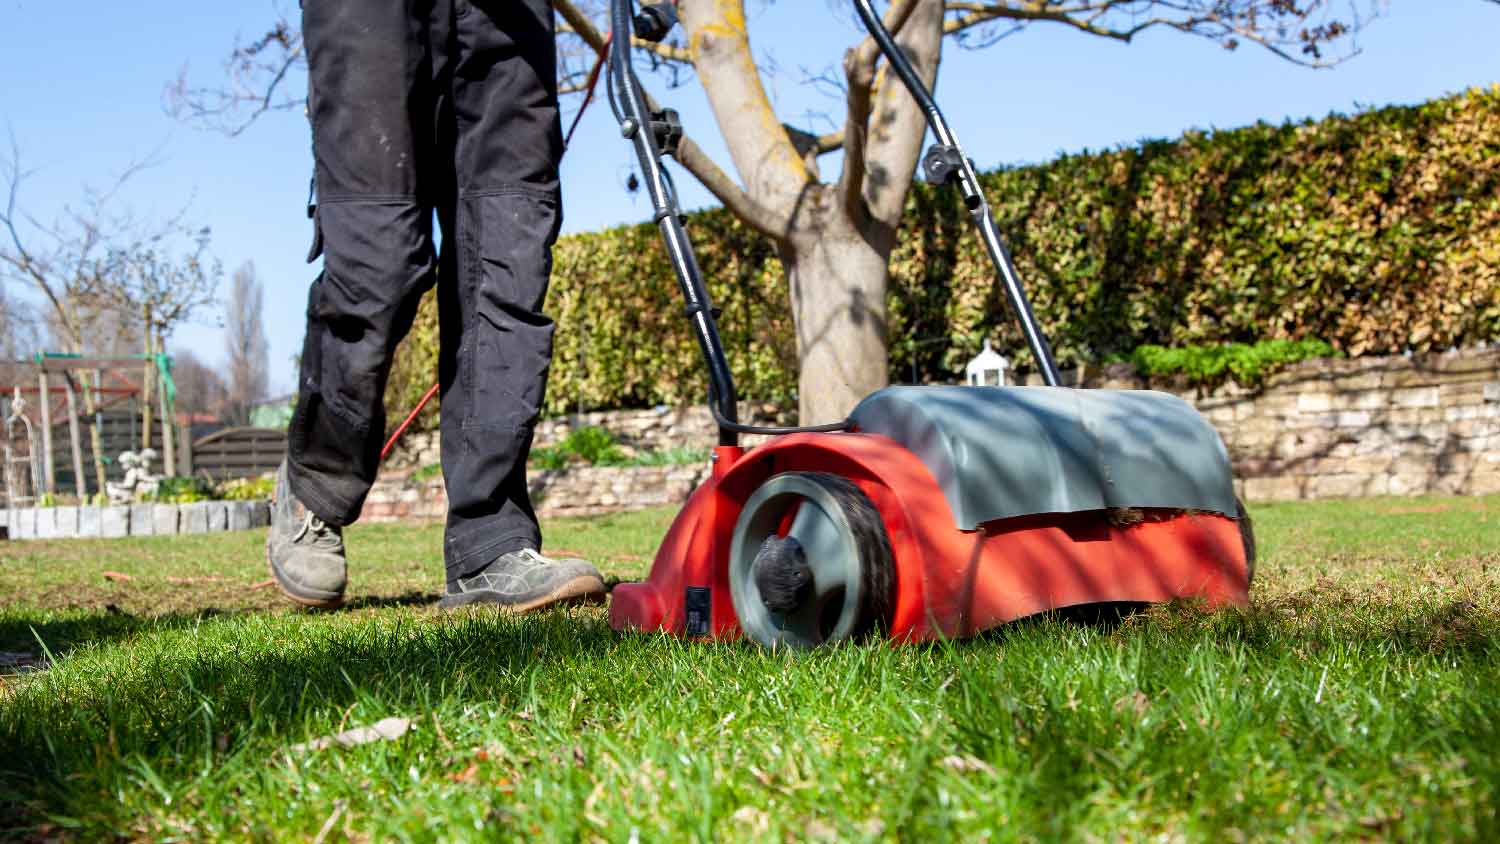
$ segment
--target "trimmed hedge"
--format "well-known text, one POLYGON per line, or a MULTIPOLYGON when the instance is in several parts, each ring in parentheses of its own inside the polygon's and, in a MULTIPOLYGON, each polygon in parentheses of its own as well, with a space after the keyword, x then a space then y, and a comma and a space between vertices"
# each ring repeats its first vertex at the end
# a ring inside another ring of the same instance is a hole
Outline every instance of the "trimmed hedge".
MULTIPOLYGON (((1127 356, 1141 345, 1175 346, 1322 339, 1349 356, 1425 351, 1500 339, 1500 85, 1412 106, 1391 107, 1316 121, 1185 134, 1182 138, 989 172, 982 181, 1062 364, 1127 356)), ((655 226, 640 224, 561 239, 547 307, 559 325, 547 400, 547 412, 696 402, 705 391, 701 366, 655 226)), ((916 185, 891 265, 889 300, 892 380, 909 381, 913 353, 922 379, 951 380, 988 336, 1024 369, 1030 358, 957 194, 916 185)), ((796 393, 795 345, 784 276, 772 244, 720 209, 691 214, 690 229, 716 305, 737 382, 746 398, 786 401, 796 393)), ((429 302, 399 356, 387 400, 393 409, 410 407, 432 381, 436 356, 436 308, 429 302)))

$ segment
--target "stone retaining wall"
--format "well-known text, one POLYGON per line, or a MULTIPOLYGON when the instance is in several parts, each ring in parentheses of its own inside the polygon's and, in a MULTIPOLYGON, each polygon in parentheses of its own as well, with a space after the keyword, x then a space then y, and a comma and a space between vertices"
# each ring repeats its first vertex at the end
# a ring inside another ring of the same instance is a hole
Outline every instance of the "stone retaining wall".
MULTIPOLYGON (((708 447, 717 441, 717 428, 706 405, 697 405, 683 408, 658 407, 653 409, 589 413, 541 420, 537 425, 534 443, 535 447, 550 447, 559 443, 573 431, 583 427, 604 427, 613 433, 628 457, 643 451, 658 451, 686 447, 708 447)), ((386 470, 396 472, 439 464, 440 457, 438 432, 406 434, 384 464, 386 470)), ((773 426, 795 424, 795 408, 785 409, 774 404, 741 402, 739 419, 747 424, 773 426)), ((745 447, 751 447, 767 438, 753 435, 742 438, 745 447)))
MULTIPOLYGON (((582 467, 563 470, 533 471, 527 479, 534 505, 541 516, 585 516, 664 505, 679 505, 709 473, 707 462, 691 465, 639 467, 582 467)), ((419 482, 405 478, 387 476, 378 482, 367 500, 361 515, 361 521, 384 522, 411 520, 435 521, 445 519, 447 504, 442 479, 436 478, 419 482)))
MULTIPOLYGON (((1230 453, 1241 495, 1251 501, 1383 495, 1500 493, 1500 348, 1411 357, 1308 360, 1272 377, 1261 390, 1249 390, 1232 384, 1204 393, 1179 385, 1148 384, 1128 367, 1108 367, 1083 374, 1085 387, 1170 390, 1195 405, 1219 430, 1230 453)), ((582 468, 532 474, 532 487, 544 515, 587 514, 680 502, 707 472, 706 466, 626 468, 582 468)), ((592 414, 546 421, 538 427, 538 443, 552 445, 577 425, 604 426, 633 449, 663 449, 685 445, 706 446, 714 441, 716 430, 705 407, 592 414)), ((418 486, 396 471, 382 477, 366 506, 365 517, 381 520, 443 517, 446 504, 440 479, 418 486)), ((436 436, 423 436, 411 448, 424 465, 437 461, 436 436)), ((743 412, 764 423, 789 421, 775 406, 758 405, 743 412)))
POLYGON ((10 540, 36 540, 78 538, 121 538, 129 536, 192 534, 263 528, 269 525, 269 507, 266 501, 215 501, 180 504, 141 503, 125 506, 67 506, 0 510, 0 525, 10 540))
MULTIPOLYGON (((1227 444, 1242 497, 1254 501, 1434 493, 1470 495, 1500 494, 1500 348, 1408 357, 1311 360, 1302 362, 1270 378, 1263 389, 1253 391, 1231 384, 1205 394, 1183 389, 1171 390, 1192 403, 1213 423, 1227 444)), ((1154 385, 1115 369, 1084 380, 1087 387, 1143 388, 1154 385)))

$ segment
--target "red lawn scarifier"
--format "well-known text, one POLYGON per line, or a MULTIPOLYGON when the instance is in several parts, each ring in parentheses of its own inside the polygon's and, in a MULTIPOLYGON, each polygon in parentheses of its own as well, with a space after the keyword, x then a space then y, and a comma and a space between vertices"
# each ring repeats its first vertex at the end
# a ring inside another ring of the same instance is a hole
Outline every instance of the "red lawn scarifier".
MULTIPOLYGON (((1246 604, 1255 553, 1248 518, 1235 498, 1227 453, 1215 430, 1183 400, 1152 391, 1077 390, 1060 387, 1055 364, 980 190, 976 174, 927 90, 867 0, 855 0, 856 9, 894 71, 924 111, 937 142, 922 161, 928 180, 958 186, 993 259, 1048 387, 891 387, 867 396, 841 424, 805 428, 756 428, 736 422, 736 395, 707 296, 660 155, 673 153, 680 129, 673 111, 652 111, 629 62, 629 39, 613 39, 609 60, 610 99, 625 136, 631 139, 710 374, 710 407, 721 429, 711 477, 696 490, 670 528, 646 582, 621 584, 613 591, 609 618, 614 628, 720 638, 745 634, 766 645, 815 646, 878 631, 905 641, 968 636, 1019 617, 1070 605, 1199 598, 1214 606, 1246 604), (780 435, 748 453, 736 444, 741 432, 780 435)), ((655 5, 632 17, 632 0, 611 0, 613 30, 659 41, 676 21, 671 5, 655 5)))

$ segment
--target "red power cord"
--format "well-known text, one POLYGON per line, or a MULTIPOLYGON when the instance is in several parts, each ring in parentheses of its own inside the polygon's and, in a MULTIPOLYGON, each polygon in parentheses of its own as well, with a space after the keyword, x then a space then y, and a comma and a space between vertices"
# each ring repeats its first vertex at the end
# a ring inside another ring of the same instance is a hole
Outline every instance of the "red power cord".
MULTIPOLYGON (((565 137, 564 155, 584 113, 592 102, 601 70, 606 59, 613 33, 606 35, 602 48, 597 51, 596 60, 588 76, 586 87, 585 98, 565 137)), ((384 461, 404 434, 429 402, 439 391, 441 383, 434 383, 427 391, 404 420, 395 430, 383 447, 380 454, 380 463, 384 461)))

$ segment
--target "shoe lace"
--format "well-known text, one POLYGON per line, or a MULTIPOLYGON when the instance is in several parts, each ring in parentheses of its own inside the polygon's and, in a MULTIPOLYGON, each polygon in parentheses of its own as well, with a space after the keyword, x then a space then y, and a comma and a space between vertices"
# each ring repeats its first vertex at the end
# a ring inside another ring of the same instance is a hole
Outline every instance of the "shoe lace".
POLYGON ((336 550, 342 546, 341 531, 336 527, 329 525, 312 512, 308 512, 304 518, 303 522, 293 539, 293 543, 300 543, 305 536, 311 536, 310 545, 315 548, 336 550))

